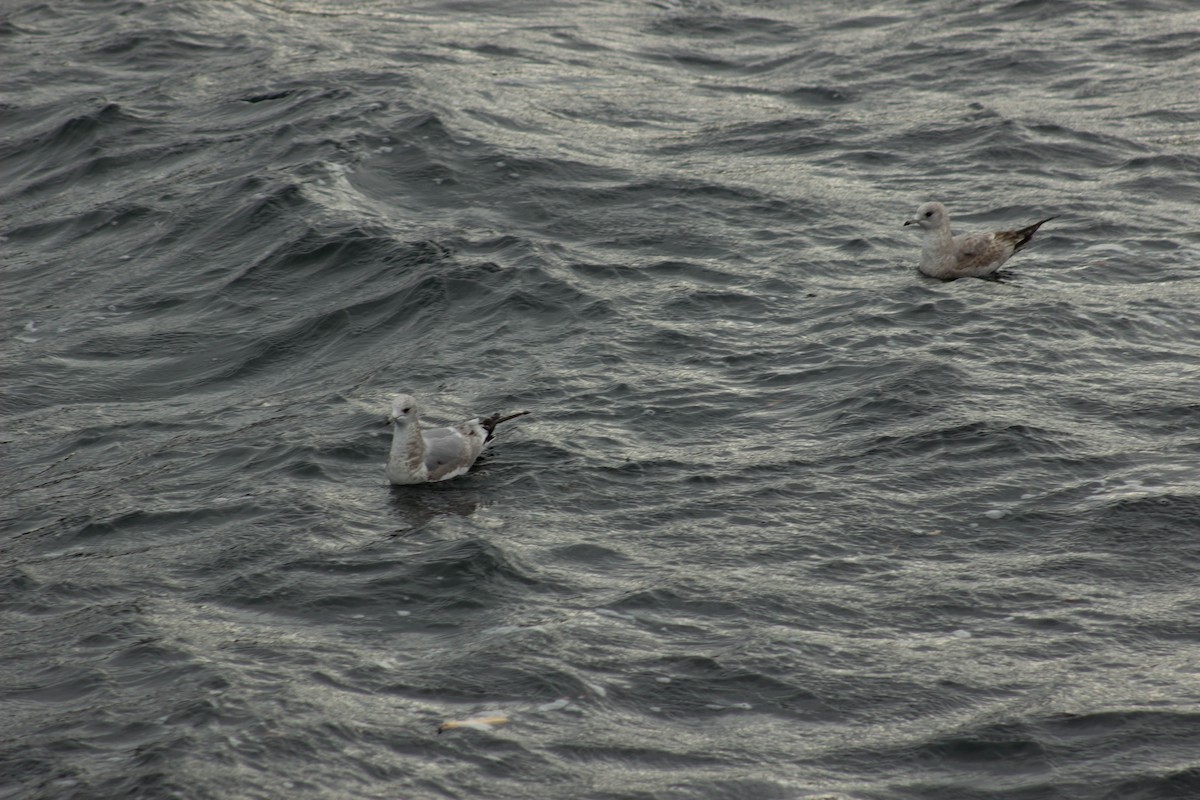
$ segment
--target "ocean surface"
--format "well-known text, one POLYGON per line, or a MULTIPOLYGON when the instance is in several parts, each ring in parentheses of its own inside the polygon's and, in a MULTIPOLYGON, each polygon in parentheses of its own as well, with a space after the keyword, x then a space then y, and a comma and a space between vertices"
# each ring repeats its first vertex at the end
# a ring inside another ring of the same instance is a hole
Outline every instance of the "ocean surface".
POLYGON ((1195 800, 1200 794, 1200 6, 1190 0, 583 0, 14 2, 0 9, 0 798, 483 798, 487 800, 1195 800), (390 395, 415 394, 430 425, 522 408, 471 474, 441 484, 392 488, 385 479, 390 395), (1000 280, 934 281, 915 272, 921 239, 901 223, 928 199, 947 204, 957 230, 1008 230, 1054 215, 1000 280))

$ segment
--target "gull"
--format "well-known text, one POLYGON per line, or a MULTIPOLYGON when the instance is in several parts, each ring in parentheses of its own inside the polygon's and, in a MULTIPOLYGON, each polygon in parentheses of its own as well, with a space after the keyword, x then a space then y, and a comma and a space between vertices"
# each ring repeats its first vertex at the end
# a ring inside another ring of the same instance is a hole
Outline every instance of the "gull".
POLYGON ((394 426, 393 440, 387 467, 387 476, 391 483, 405 485, 447 480, 466 473, 492 439, 494 430, 500 423, 530 413, 523 411, 507 415, 496 414, 483 419, 477 418, 452 426, 421 430, 419 426, 417 404, 412 395, 400 394, 392 399, 392 414, 388 419, 394 426))
POLYGON ((950 280, 962 277, 981 277, 995 273, 1016 252, 1029 242, 1040 226, 1054 217, 1048 218, 1018 230, 987 233, 971 233, 952 237, 949 214, 940 202, 928 202, 918 207, 916 218, 905 221, 904 226, 917 224, 923 231, 924 237, 919 271, 931 277, 950 280))

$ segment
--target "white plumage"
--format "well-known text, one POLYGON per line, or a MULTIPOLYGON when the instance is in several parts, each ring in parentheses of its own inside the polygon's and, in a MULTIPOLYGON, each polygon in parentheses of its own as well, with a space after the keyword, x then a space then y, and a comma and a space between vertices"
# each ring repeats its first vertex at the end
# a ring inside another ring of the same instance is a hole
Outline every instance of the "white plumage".
POLYGON ((452 426, 421 430, 416 399, 406 393, 393 397, 390 421, 394 426, 393 440, 387 467, 387 477, 394 484, 404 485, 447 480, 466 473, 492 439, 495 428, 499 423, 530 413, 523 411, 503 416, 498 414, 482 419, 476 418, 452 426))

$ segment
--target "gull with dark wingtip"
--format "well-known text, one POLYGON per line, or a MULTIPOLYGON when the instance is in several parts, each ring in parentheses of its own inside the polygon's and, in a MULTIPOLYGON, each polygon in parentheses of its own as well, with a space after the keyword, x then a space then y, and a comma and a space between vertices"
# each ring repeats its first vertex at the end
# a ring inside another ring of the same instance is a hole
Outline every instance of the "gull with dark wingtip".
POLYGON ((969 233, 954 237, 951 232, 950 219, 945 206, 938 202, 928 202, 918 207, 916 218, 905 221, 904 225, 917 225, 922 229, 924 237, 919 270, 925 275, 946 280, 964 277, 981 277, 993 274, 1016 252, 1027 244, 1042 224, 1056 217, 1047 218, 1021 229, 988 233, 969 233))
POLYGON ((490 417, 472 419, 454 426, 426 429, 420 429, 416 401, 411 395, 400 394, 393 397, 390 421, 394 426, 393 440, 387 467, 387 478, 394 484, 404 485, 442 481, 465 474, 492 440, 495 427, 503 422, 530 413, 522 411, 507 415, 496 414, 490 417))

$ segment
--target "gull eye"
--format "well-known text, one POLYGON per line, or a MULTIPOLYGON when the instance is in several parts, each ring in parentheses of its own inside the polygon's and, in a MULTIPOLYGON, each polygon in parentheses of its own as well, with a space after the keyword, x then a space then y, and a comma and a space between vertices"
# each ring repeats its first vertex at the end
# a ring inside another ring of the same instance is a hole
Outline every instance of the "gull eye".
POLYGON ((402 415, 403 414, 407 414, 411 412, 411 407, 406 407, 401 410, 402 415))
POLYGON ((934 211, 930 210, 925 212, 924 216, 928 218, 932 216, 934 211))

